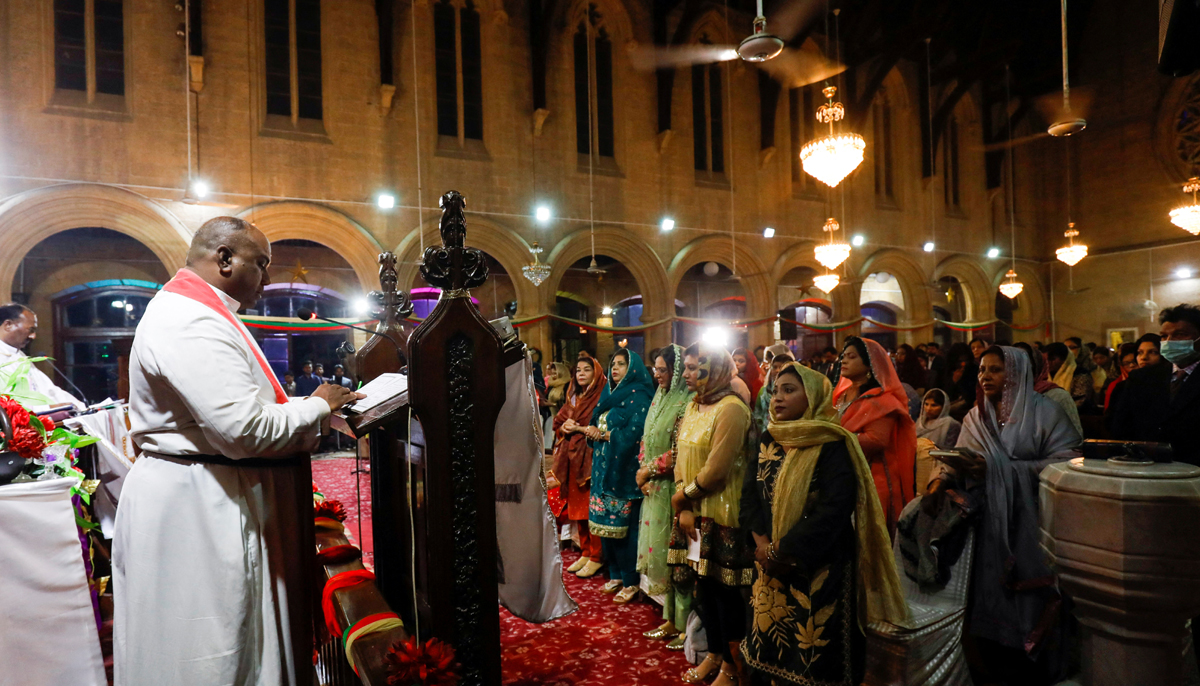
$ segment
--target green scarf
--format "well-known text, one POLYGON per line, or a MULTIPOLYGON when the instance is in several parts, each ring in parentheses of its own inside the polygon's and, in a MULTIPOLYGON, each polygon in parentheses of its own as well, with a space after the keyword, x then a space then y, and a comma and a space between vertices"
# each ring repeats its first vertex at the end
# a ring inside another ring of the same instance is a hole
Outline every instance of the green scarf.
MULTIPOLYGON (((855 510, 855 529, 857 533, 859 613, 860 627, 872 621, 902 622, 908 615, 907 606, 901 590, 885 520, 868 463, 855 435, 839 425, 832 401, 832 386, 824 375, 794 362, 788 367, 796 371, 810 403, 801 419, 777 422, 773 412, 768 428, 769 435, 787 451, 776 481, 773 503, 772 540, 779 540, 799 522, 803 514, 816 464, 824 444, 836 441, 845 442, 857 476, 857 502, 855 510)), ((782 376, 776 376, 776 384, 780 383, 782 376)))
POLYGON ((668 389, 658 388, 648 412, 643 433, 643 453, 641 466, 651 465, 660 456, 670 450, 678 418, 682 416, 694 393, 689 391, 683 378, 683 360, 685 349, 678 345, 672 345, 675 357, 674 367, 668 389))

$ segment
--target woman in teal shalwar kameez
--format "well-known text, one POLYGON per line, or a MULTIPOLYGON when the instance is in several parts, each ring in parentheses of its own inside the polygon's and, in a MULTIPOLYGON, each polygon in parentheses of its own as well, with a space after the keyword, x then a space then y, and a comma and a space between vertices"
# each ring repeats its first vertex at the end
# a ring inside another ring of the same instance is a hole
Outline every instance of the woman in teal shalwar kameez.
POLYGON ((646 417, 655 388, 641 359, 635 352, 622 349, 615 352, 610 366, 609 381, 593 414, 592 425, 586 431, 593 448, 593 455, 589 519, 591 534, 601 537, 610 580, 602 590, 609 593, 618 593, 614 601, 626 603, 638 594, 640 577, 636 567, 640 508, 643 495, 636 482, 636 473, 639 467, 638 456, 646 417))

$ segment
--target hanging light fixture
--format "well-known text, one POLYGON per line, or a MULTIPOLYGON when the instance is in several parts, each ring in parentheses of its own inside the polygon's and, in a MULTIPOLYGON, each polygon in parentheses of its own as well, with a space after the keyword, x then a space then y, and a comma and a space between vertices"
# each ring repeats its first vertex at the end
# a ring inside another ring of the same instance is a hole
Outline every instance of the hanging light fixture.
POLYGON ((523 267, 522 272, 525 277, 536 286, 540 286, 549 276, 552 269, 550 265, 540 262, 538 255, 544 251, 536 241, 529 250, 534 255, 534 262, 523 267))
POLYGON ((822 90, 828 101, 817 109, 816 118, 819 122, 829 125, 829 134, 809 142, 801 149, 800 156, 804 171, 831 187, 835 187, 864 161, 865 142, 862 136, 854 133, 835 133, 834 123, 843 119, 845 115, 844 105, 833 100, 838 88, 831 85, 822 90))
POLYGON ((822 230, 829 233, 829 243, 823 243, 816 246, 814 250, 816 260, 828 269, 832 270, 839 266, 847 259, 851 251, 851 246, 847 243, 835 240, 833 234, 841 228, 836 219, 829 217, 825 223, 822 230))
MULTIPOLYGON (((1017 273, 1015 269, 1015 202, 1013 189, 1015 189, 1013 163, 1012 147, 1010 144, 1007 151, 1007 157, 1009 177, 1009 188, 1007 193, 1009 200, 1010 244, 1011 267, 1005 275, 1006 281, 1000 284, 999 291, 1010 300, 1015 298, 1023 291, 1023 284, 1017 280, 1017 273)), ((1005 81, 1006 103, 1011 101, 1009 68, 1006 63, 1005 70, 1005 81)), ((1008 116, 1008 141, 1012 141, 1012 119, 1008 116)))
POLYGON ((822 291, 828 294, 839 285, 840 279, 837 274, 829 273, 814 276, 813 281, 814 285, 822 291))
POLYGON ((1197 193, 1200 189, 1200 177, 1191 177, 1183 187, 1183 192, 1192 194, 1192 204, 1182 206, 1172 210, 1169 215, 1172 223, 1194 235, 1200 234, 1200 203, 1197 199, 1197 193))
POLYGON ((1079 235, 1079 231, 1074 228, 1075 224, 1071 222, 1068 229, 1064 234, 1069 240, 1069 244, 1056 250, 1057 259, 1072 267, 1088 255, 1088 249, 1087 245, 1074 243, 1074 238, 1079 235))
POLYGON ((1015 270, 1011 269, 1006 273, 1006 281, 999 286, 999 289, 1002 294, 1010 299, 1014 299, 1023 291, 1023 284, 1017 280, 1017 274, 1015 270))

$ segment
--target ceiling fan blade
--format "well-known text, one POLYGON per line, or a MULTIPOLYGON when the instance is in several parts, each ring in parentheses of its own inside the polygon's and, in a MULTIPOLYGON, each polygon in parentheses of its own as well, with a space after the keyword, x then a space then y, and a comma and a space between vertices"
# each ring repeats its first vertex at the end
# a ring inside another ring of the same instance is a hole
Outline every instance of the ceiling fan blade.
POLYGON ((637 70, 652 71, 659 69, 720 62, 739 59, 735 46, 721 45, 694 44, 668 47, 647 45, 641 45, 630 48, 629 53, 630 62, 637 70))
POLYGON ((1065 109, 1062 91, 1055 91, 1036 98, 1034 102, 1034 107, 1047 125, 1064 120, 1077 118, 1086 119, 1095 98, 1095 88, 1088 86, 1072 86, 1069 91, 1070 97, 1070 110, 1065 109))
POLYGON ((982 146, 976 149, 981 149, 987 152, 993 152, 1007 149, 1011 147, 1013 148, 1044 138, 1050 137, 1049 133, 1043 131, 1033 134, 1021 137, 1014 138, 1010 141, 1004 141, 982 146))
POLYGON ((806 41, 801 48, 786 48, 776 57, 768 61, 760 63, 758 66, 786 88, 797 88, 831 78, 845 70, 846 66, 827 58, 812 41, 806 41))
POLYGON ((821 16, 825 4, 820 0, 777 0, 768 14, 767 21, 768 31, 781 38, 786 42, 799 35, 821 16))

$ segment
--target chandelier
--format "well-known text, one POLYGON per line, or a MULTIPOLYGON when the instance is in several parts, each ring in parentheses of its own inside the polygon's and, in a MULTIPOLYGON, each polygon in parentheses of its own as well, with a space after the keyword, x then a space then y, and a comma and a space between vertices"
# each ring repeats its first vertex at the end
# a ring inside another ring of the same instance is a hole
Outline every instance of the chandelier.
POLYGON ((843 242, 835 241, 833 235, 840 227, 839 223, 832 217, 827 219, 822 230, 830 234, 830 242, 817 245, 814 250, 816 260, 828 269, 834 269, 843 263, 848 257, 851 251, 851 246, 843 242))
POLYGON ((813 140, 803 146, 800 155, 804 171, 831 187, 836 187, 843 179, 857 168, 864 160, 865 142, 860 135, 853 133, 834 134, 834 122, 842 120, 846 114, 842 104, 833 100, 837 90, 836 86, 828 86, 821 91, 829 101, 817 108, 816 119, 820 122, 829 125, 829 134, 813 140))
POLYGON ((1074 244, 1074 238, 1080 234, 1075 228, 1075 223, 1069 223, 1069 228, 1064 234, 1069 240, 1068 245, 1057 249, 1056 254, 1058 259, 1072 267, 1088 255, 1088 247, 1084 244, 1074 244))
POLYGON ((1023 284, 1017 280, 1017 272, 1011 268, 1006 274, 1007 281, 999 285, 999 289, 1002 294, 1010 299, 1014 299, 1023 291, 1023 284))
POLYGON ((534 256, 534 260, 532 264, 527 265, 522 268, 522 272, 525 277, 536 286, 540 286, 549 276, 552 270, 551 265, 539 262, 538 255, 544 251, 535 241, 529 250, 534 256))
POLYGON ((819 275, 813 277, 813 284, 822 291, 828 294, 839 285, 840 279, 837 274, 828 273, 819 275))
POLYGON ((1172 210, 1169 215, 1172 223, 1188 231, 1194 235, 1200 234, 1200 204, 1197 200, 1197 193, 1200 189, 1200 177, 1191 177, 1183 187, 1183 192, 1193 194, 1192 204, 1182 206, 1172 210))

